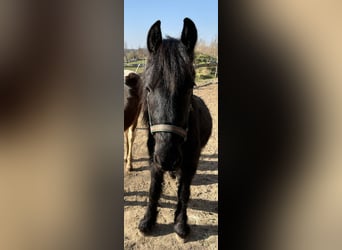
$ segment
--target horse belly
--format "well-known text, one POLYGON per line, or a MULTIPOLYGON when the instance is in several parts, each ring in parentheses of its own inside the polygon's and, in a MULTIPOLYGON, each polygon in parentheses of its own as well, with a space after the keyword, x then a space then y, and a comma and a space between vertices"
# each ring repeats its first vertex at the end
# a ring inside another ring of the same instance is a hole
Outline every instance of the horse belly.
POLYGON ((200 133, 200 137, 201 147, 203 148, 207 143, 211 135, 212 129, 212 118, 209 109, 201 98, 197 96, 194 96, 194 100, 195 100, 198 111, 199 129, 200 133))

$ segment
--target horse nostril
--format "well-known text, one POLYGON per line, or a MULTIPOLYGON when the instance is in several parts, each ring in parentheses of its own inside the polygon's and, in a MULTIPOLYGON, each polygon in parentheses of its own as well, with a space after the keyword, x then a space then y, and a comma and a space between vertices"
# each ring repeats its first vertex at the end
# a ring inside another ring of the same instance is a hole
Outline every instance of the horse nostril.
POLYGON ((156 167, 161 168, 167 171, 174 170, 179 167, 180 163, 181 165, 182 158, 179 156, 168 154, 169 155, 159 154, 158 153, 153 155, 153 162, 155 163, 156 167))

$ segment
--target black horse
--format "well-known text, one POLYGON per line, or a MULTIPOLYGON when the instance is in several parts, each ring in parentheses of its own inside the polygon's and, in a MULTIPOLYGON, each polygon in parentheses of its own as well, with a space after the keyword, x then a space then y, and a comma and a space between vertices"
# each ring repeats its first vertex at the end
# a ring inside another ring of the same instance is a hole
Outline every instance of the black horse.
POLYGON ((178 202, 174 218, 174 230, 180 237, 184 238, 190 233, 190 228, 187 222, 187 206, 190 194, 190 186, 198 165, 200 154, 210 137, 212 128, 212 119, 209 111, 203 100, 193 94, 193 88, 195 84, 195 72, 193 64, 194 58, 194 49, 197 39, 197 30, 194 23, 189 18, 185 18, 183 29, 180 40, 172 38, 162 39, 162 35, 159 20, 153 24, 148 33, 147 42, 149 56, 143 78, 144 83, 143 98, 143 104, 144 120, 149 127, 148 147, 151 164, 151 180, 149 194, 149 203, 145 215, 139 225, 139 230, 144 233, 150 232, 156 221, 158 201, 162 191, 163 176, 165 171, 169 171, 172 176, 177 176, 178 182, 178 202))

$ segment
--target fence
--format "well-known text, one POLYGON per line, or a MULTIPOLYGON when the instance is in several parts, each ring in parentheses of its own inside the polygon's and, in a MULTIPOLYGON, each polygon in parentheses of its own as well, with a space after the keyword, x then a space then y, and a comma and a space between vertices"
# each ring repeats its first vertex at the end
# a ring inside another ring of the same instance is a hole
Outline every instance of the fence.
MULTIPOLYGON (((146 62, 146 58, 142 59, 137 59, 133 61, 142 61, 145 63, 140 63, 124 62, 124 68, 135 68, 135 73, 137 73, 139 69, 144 68, 145 68, 146 62)), ((202 68, 202 67, 211 68, 215 68, 215 74, 214 72, 215 78, 217 77, 218 69, 218 62, 216 61, 214 62, 204 63, 196 64, 194 65, 195 69, 202 68)))

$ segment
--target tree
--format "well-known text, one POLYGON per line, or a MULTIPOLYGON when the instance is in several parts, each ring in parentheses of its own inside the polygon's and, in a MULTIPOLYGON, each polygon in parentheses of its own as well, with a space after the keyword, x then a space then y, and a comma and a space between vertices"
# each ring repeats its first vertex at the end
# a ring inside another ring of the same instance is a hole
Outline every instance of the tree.
POLYGON ((137 51, 137 55, 139 59, 143 59, 147 57, 147 50, 148 49, 144 48, 139 47, 137 51))
POLYGON ((216 35, 212 40, 209 45, 202 39, 199 39, 197 43, 196 50, 197 52, 208 55, 212 57, 217 58, 218 54, 218 40, 216 35))
POLYGON ((212 40, 209 46, 210 55, 217 59, 218 55, 218 41, 217 34, 212 40))

